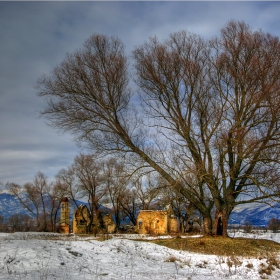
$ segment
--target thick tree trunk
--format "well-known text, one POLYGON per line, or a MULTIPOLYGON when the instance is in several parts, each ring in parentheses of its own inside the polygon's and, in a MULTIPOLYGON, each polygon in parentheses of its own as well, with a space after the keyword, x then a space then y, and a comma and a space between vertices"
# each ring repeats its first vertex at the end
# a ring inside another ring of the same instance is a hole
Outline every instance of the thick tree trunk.
POLYGON ((226 237, 228 236, 227 232, 228 228, 228 222, 231 211, 230 209, 226 209, 226 207, 223 207, 223 209, 219 210, 216 211, 216 215, 215 217, 213 234, 216 235, 226 237))
POLYGON ((223 234, 223 229, 222 212, 220 211, 216 211, 216 213, 214 223, 213 230, 213 234, 216 235, 222 236, 223 234))
POLYGON ((228 226, 229 215, 225 216, 227 217, 223 216, 222 223, 223 230, 222 231, 222 236, 224 237, 228 237, 228 232, 227 234, 228 226))

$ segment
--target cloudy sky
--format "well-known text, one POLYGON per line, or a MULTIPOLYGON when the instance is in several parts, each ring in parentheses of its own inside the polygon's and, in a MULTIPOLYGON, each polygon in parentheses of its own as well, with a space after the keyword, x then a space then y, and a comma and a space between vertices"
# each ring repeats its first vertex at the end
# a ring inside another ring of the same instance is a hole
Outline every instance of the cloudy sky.
POLYGON ((35 83, 42 74, 49 74, 53 67, 60 63, 68 52, 72 52, 83 45, 84 41, 92 34, 99 33, 118 36, 124 43, 128 54, 137 46, 141 44, 151 36, 157 35, 161 39, 167 38, 169 33, 185 29, 208 38, 219 34, 220 29, 231 19, 244 21, 255 29, 262 29, 272 34, 280 37, 280 2, 192 2, 187 2, 0 2, 0 182, 14 182, 21 184, 32 180, 37 171, 42 171, 52 180, 55 174, 62 168, 69 166, 80 150, 69 134, 61 134, 46 125, 43 119, 39 118, 39 113, 44 106, 44 101, 36 96, 35 83))

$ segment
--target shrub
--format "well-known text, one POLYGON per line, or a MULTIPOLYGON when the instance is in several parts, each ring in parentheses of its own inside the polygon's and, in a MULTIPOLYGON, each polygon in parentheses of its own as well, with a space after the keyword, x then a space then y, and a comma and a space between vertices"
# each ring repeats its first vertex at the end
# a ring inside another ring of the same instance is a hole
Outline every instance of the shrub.
POLYGON ((170 255, 167 259, 166 258, 164 262, 177 262, 175 261, 180 262, 180 259, 173 255, 170 255))
POLYGON ((276 268, 280 269, 280 263, 278 259, 277 254, 268 254, 266 258, 266 263, 261 263, 260 266, 259 270, 259 274, 263 276, 265 274, 270 276, 275 269, 276 268))

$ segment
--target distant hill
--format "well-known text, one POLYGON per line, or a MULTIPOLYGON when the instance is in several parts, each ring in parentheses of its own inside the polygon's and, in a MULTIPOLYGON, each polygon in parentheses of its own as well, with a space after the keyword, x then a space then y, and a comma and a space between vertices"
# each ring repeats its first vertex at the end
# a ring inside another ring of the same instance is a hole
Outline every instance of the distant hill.
POLYGON ((7 193, 1 193, 0 196, 0 215, 4 216, 5 218, 9 218, 11 215, 16 214, 26 214, 30 215, 30 212, 22 207, 22 206, 18 200, 15 196, 7 193))
MULTIPOLYGON (((229 221, 229 225, 244 225, 250 223, 255 226, 268 226, 268 221, 272 218, 276 218, 280 219, 280 204, 275 202, 274 208, 266 204, 254 203, 250 204, 238 205, 233 211, 230 217, 229 221)), ((4 192, 0 194, 0 215, 4 216, 5 218, 9 218, 11 215, 20 213, 21 214, 26 214, 30 215, 30 212, 23 208, 22 206, 15 196, 4 192)), ((75 209, 75 205, 71 205, 71 217, 75 209)), ((102 206, 103 210, 109 213, 110 209, 102 206)), ((88 205, 80 200, 77 204, 83 204, 88 205)))
POLYGON ((280 219, 280 205, 279 203, 275 203, 272 208, 270 205, 258 203, 250 203, 252 204, 248 204, 240 205, 236 206, 234 210, 230 216, 229 224, 244 225, 250 223, 255 226, 267 226, 269 221, 271 218, 275 218, 280 219))
MULTIPOLYGON (((30 212, 24 208, 17 198, 15 196, 5 192, 1 192, 3 193, 0 193, 0 215, 5 217, 4 218, 6 219, 15 214, 26 214, 32 216, 30 212)), ((72 202, 70 202, 70 218, 71 220, 75 209, 76 209, 76 205, 72 202)), ((103 212, 109 213, 110 209, 103 206, 100 206, 100 210, 101 208, 103 212)), ((89 205, 88 204, 82 201, 77 200, 77 204, 79 205, 84 203, 87 207, 89 205)))

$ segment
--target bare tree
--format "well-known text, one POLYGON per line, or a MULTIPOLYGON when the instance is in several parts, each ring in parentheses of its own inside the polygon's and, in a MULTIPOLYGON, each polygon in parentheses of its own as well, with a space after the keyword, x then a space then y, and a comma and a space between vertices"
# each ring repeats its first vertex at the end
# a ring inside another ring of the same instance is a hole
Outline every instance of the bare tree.
POLYGON ((122 210, 127 216, 131 222, 134 226, 137 224, 137 217, 138 213, 141 209, 141 206, 138 200, 138 197, 135 188, 130 188, 128 185, 123 194, 122 200, 121 198, 120 202, 122 210))
POLYGON ((9 217, 6 222, 6 226, 9 231, 13 232, 17 231, 24 232, 32 230, 34 227, 34 221, 29 215, 23 214, 21 214, 17 213, 19 214, 14 214, 9 217))
MULTIPOLYGON (((197 188, 188 187, 189 192, 196 192, 195 198, 205 194, 205 189, 201 192, 201 188, 207 188, 214 202, 216 210, 214 233, 227 235, 228 218, 235 205, 265 199, 278 193, 279 165, 279 72, 280 46, 278 38, 273 37, 260 31, 253 33, 245 23, 230 22, 222 31, 222 38, 213 40, 206 45, 198 36, 187 36, 185 32, 172 34, 169 40, 162 44, 155 39, 135 50, 135 55, 139 86, 143 89, 143 100, 147 107, 147 113, 156 120, 155 125, 160 131, 175 143, 177 150, 181 152, 178 156, 187 165, 186 172, 194 176, 197 182, 197 188), (222 228, 217 227, 221 221, 222 228)), ((204 209, 198 208, 203 213, 204 209)), ((193 202, 188 195, 188 199, 193 202)))
POLYGON ((115 219, 117 229, 119 229, 121 223, 123 211, 122 206, 122 201, 124 198, 126 191, 126 187, 128 183, 128 175, 125 169, 124 163, 116 159, 118 158, 110 158, 103 162, 103 179, 104 181, 107 201, 112 205, 113 215, 115 219))
POLYGON ((16 196, 16 197, 20 202, 24 208, 28 210, 34 217, 36 220, 36 230, 40 230, 40 220, 39 218, 40 214, 39 210, 40 202, 38 190, 34 188, 32 184, 28 183, 24 184, 23 188, 19 185, 15 183, 11 183, 9 181, 6 185, 6 187, 12 195, 16 196))
POLYGON ((62 184, 61 183, 58 179, 52 186, 50 189, 48 203, 47 201, 47 206, 49 210, 49 214, 50 226, 51 231, 56 232, 56 227, 58 220, 59 222, 58 212, 60 208, 60 203, 62 198, 67 195, 67 190, 66 185, 62 184))
POLYGON ((22 187, 14 183, 7 183, 6 187, 11 194, 15 195, 24 208, 28 210, 34 217, 36 219, 37 231, 43 230, 44 231, 48 231, 49 210, 48 205, 49 202, 50 184, 48 184, 46 176, 42 172, 38 171, 34 178, 33 182, 24 183, 26 184, 22 187))
POLYGON ((34 179, 33 185, 32 185, 27 188, 31 188, 28 191, 29 197, 32 197, 32 191, 36 192, 39 196, 39 204, 42 208, 42 212, 41 216, 43 221, 42 230, 44 231, 48 231, 48 220, 49 212, 47 206, 49 198, 50 188, 50 186, 47 181, 47 178, 42 172, 38 171, 34 179))
POLYGON ((5 219, 3 215, 0 215, 0 231, 3 232, 7 230, 6 228, 6 224, 5 219))
POLYGON ((205 181, 211 191, 216 207, 215 229, 217 234, 217 223, 220 218, 222 222, 222 234, 226 235, 229 216, 235 205, 245 203, 264 200, 279 194, 279 168, 280 156, 279 152, 280 120, 280 82, 279 78, 280 70, 280 46, 279 39, 261 31, 253 31, 243 22, 237 22, 231 21, 221 32, 221 38, 213 40, 211 44, 212 50, 210 80, 218 105, 213 106, 220 115, 218 127, 213 136, 212 157, 215 161, 212 176, 207 176, 205 181))
POLYGON ((77 184, 75 174, 73 169, 71 165, 70 167, 64 168, 59 171, 56 175, 56 185, 60 185, 62 189, 65 189, 65 195, 70 198, 70 199, 75 205, 77 209, 79 205, 78 202, 79 199, 83 198, 83 194, 81 194, 81 191, 79 185, 77 184))
POLYGON ((75 157, 74 162, 72 166, 74 173, 77 179, 77 183, 81 192, 82 197, 87 198, 87 202, 88 202, 91 220, 88 225, 88 231, 90 231, 91 227, 98 225, 94 225, 94 216, 96 216, 99 222, 99 227, 104 228, 102 214, 100 210, 100 200, 104 197, 106 192, 104 184, 104 179, 102 171, 102 163, 95 158, 94 159, 94 155, 89 155, 81 154, 75 157))
POLYGON ((280 220, 276 218, 271 218, 268 223, 268 229, 273 231, 274 232, 278 232, 280 229, 280 220))
POLYGON ((141 209, 143 210, 147 210, 154 209, 158 206, 156 202, 158 202, 155 200, 159 199, 159 195, 161 190, 160 187, 160 180, 157 175, 153 173, 149 173, 145 175, 138 177, 134 182, 136 194, 141 204, 141 209))
POLYGON ((46 98, 47 106, 43 113, 56 128, 73 131, 79 141, 85 142, 90 148, 106 153, 119 153, 134 154, 138 160, 157 172, 174 188, 187 198, 203 215, 205 232, 209 234, 212 230, 211 210, 214 204, 216 211, 214 233, 227 234, 227 225, 229 216, 235 205, 269 198, 278 193, 279 165, 279 96, 280 46, 278 38, 259 31, 253 32, 244 22, 230 22, 222 30, 220 38, 207 41, 196 35, 185 32, 172 33, 168 40, 161 43, 155 38, 134 50, 133 55, 135 63, 135 80, 141 91, 141 99, 148 121, 142 120, 130 101, 131 92, 128 86, 128 67, 122 44, 119 39, 95 34, 87 40, 83 49, 67 56, 63 63, 54 69, 52 75, 38 80, 39 95, 46 98), (222 223, 222 231, 218 232, 219 219, 222 223), (160 142, 153 136, 156 134, 161 137, 160 142), (171 149, 175 157, 170 157, 171 149))
POLYGON ((46 98, 48 106, 42 114, 46 116, 51 124, 61 129, 74 131, 79 141, 84 141, 93 149, 105 152, 132 153, 156 171, 172 185, 177 187, 203 214, 206 234, 211 232, 212 222, 209 206, 205 205, 201 197, 197 197, 195 191, 190 192, 178 179, 178 175, 168 164, 160 145, 154 146, 154 140, 148 138, 148 134, 143 132, 144 130, 142 123, 130 103, 130 92, 127 86, 128 82, 127 73, 127 63, 123 51, 123 46, 117 38, 110 38, 100 35, 95 35, 85 42, 84 49, 66 57, 65 61, 59 66, 54 69, 53 74, 50 78, 42 77, 38 82, 39 95, 46 98))

